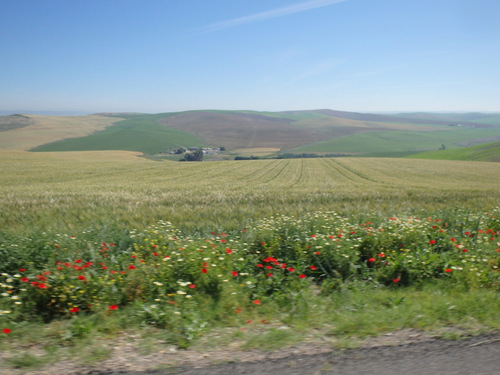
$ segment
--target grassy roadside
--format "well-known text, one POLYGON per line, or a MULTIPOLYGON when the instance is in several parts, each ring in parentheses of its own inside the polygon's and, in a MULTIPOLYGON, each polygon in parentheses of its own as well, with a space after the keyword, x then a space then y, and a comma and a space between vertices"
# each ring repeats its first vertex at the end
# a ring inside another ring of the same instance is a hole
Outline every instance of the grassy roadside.
POLYGON ((416 329, 451 338, 500 330, 498 281, 500 252, 498 209, 485 214, 467 211, 441 212, 441 216, 386 218, 373 216, 370 222, 329 213, 314 212, 300 219, 278 215, 259 221, 239 232, 202 234, 184 233, 166 222, 130 233, 113 243, 98 241, 102 233, 85 232, 75 236, 42 234, 11 243, 0 276, 1 295, 0 300, 0 350, 5 368, 35 368, 65 360, 88 365, 113 357, 118 342, 133 336, 138 349, 146 353, 193 348, 197 350, 233 348, 240 350, 261 349, 268 350, 321 341, 329 347, 354 347, 364 338, 404 329, 416 329))
MULTIPOLYGON (((273 303, 257 308, 246 309, 225 320, 212 319, 193 342, 190 350, 198 352, 220 350, 276 350, 305 343, 316 344, 332 348, 352 348, 360 344, 364 338, 377 336, 400 329, 414 328, 435 336, 452 339, 489 332, 499 331, 498 311, 500 311, 500 299, 497 292, 483 289, 467 291, 448 282, 391 290, 368 284, 346 285, 340 290, 328 295, 317 295, 312 291, 295 295, 285 307, 273 303)), ((133 307, 109 314, 73 317, 48 324, 24 322, 16 326, 16 330, 9 335, 2 335, 0 340, 1 368, 6 369, 32 370, 70 359, 75 365, 91 366, 110 358, 122 338, 132 339, 139 354, 144 356, 172 349, 172 342, 179 340, 174 336, 178 333, 145 325, 139 321, 133 307)))

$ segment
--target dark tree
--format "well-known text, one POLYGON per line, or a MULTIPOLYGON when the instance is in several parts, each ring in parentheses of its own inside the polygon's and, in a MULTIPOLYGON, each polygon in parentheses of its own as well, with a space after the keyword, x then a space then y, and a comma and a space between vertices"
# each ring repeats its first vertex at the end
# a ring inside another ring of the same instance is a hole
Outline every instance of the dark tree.
POLYGON ((186 152, 184 156, 186 161, 202 161, 203 157, 203 152, 202 148, 199 148, 195 151, 190 151, 186 152))

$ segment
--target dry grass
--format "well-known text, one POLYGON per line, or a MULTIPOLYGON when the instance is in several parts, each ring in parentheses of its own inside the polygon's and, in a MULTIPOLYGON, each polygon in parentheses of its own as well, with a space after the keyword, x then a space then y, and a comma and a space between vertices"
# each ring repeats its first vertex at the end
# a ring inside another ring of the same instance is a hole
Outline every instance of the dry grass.
POLYGON ((263 147, 259 148, 243 148, 232 150, 232 152, 242 156, 257 156, 261 157, 273 154, 280 151, 280 149, 278 148, 268 148, 263 147))
POLYGON ((28 126, 3 132, 0 141, 0 149, 13 150, 28 150, 40 145, 64 139, 85 136, 104 129, 116 122, 123 119, 95 115, 83 116, 56 116, 26 115, 35 122, 28 126))
POLYGON ((334 210, 348 214, 373 211, 388 213, 424 209, 434 209, 458 207, 487 208, 496 206, 500 200, 500 164, 492 163, 426 160, 359 158, 228 161, 194 163, 156 162, 138 157, 132 152, 105 151, 101 152, 45 153, 0 152, 0 227, 14 230, 26 227, 54 227, 64 231, 80 226, 115 224, 131 226, 141 226, 154 223, 160 219, 170 220, 179 226, 219 228, 240 227, 245 221, 278 213, 296 215, 319 210, 334 210))

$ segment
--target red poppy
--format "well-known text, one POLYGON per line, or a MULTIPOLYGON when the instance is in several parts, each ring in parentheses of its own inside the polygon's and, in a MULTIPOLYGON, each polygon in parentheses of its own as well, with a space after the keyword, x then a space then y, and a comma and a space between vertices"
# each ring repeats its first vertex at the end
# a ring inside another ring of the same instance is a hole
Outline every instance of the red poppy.
POLYGON ((24 272, 27 270, 24 268, 20 268, 19 270, 20 272, 24 272))
POLYGON ((431 245, 435 244, 437 242, 434 240, 430 240, 429 243, 431 245))
POLYGON ((226 252, 227 254, 231 254, 232 252, 232 250, 228 248, 227 247, 226 252))
POLYGON ((76 261, 75 259, 75 263, 80 263, 83 261, 81 259, 77 259, 76 261))
POLYGON ((242 308, 237 308, 235 311, 236 314, 239 314, 242 310, 242 308))
POLYGON ((298 277, 302 279, 307 277, 306 276, 305 274, 300 274, 302 275, 298 275, 300 276, 298 277))
POLYGON ((444 271, 447 273, 451 273, 452 271, 452 269, 448 268, 447 267, 444 271))
POLYGON ((400 279, 398 278, 396 278, 392 280, 394 281, 392 282, 396 283, 400 282, 400 279))
POLYGON ((368 261, 368 262, 372 263, 376 261, 375 258, 371 257, 373 258, 369 258, 368 261))
POLYGON ((41 289, 46 289, 47 287, 47 285, 43 283, 40 283, 36 286, 41 289))
POLYGON ((20 279, 22 282, 27 282, 25 283, 29 282, 29 279, 27 277, 23 277, 20 279))
POLYGON ((153 252, 154 257, 155 256, 156 256, 160 255, 156 252, 153 252))
POLYGON ((318 251, 314 253, 316 254, 314 255, 318 255, 322 254, 318 251))
POLYGON ((254 300, 253 303, 257 305, 260 305, 261 303, 261 301, 259 300, 254 300))
POLYGON ((286 269, 290 272, 294 272, 296 270, 292 267, 290 267, 286 269))
POLYGON ((189 288, 194 289, 196 286, 194 284, 190 284, 189 287, 189 288))
POLYGON ((70 312, 75 313, 80 311, 81 310, 77 307, 73 307, 69 309, 70 312))
POLYGON ((79 278, 78 279, 83 281, 86 280, 86 277, 82 275, 81 275, 77 277, 79 278))
POLYGON ((208 272, 206 268, 202 268, 201 271, 202 273, 206 274, 208 272))
POLYGON ((261 264, 257 264, 257 267, 261 267, 262 269, 263 265, 261 264))
POLYGON ((268 273, 267 275, 268 277, 272 277, 273 275, 273 273, 268 273))
POLYGON ((108 308, 111 310, 117 310, 118 309, 118 305, 110 305, 108 308))
POLYGON ((1 331, 5 334, 9 334, 11 333, 11 329, 7 328, 5 328, 1 331))
POLYGON ((136 267, 134 265, 130 264, 128 268, 129 270, 136 269, 136 267))
POLYGON ((237 271, 233 271, 231 272, 234 277, 237 277, 238 276, 238 272, 237 271))

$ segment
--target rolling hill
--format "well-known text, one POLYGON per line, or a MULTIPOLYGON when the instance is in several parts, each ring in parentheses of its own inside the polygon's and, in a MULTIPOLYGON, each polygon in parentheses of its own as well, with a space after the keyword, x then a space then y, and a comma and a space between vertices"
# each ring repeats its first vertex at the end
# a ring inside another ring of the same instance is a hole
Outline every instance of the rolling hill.
POLYGON ((500 162, 500 141, 488 144, 482 144, 474 146, 448 150, 430 151, 411 155, 411 158, 444 160, 456 160, 479 161, 489 161, 500 162))
POLYGON ((127 113, 104 113, 86 116, 71 117, 22 115, 0 117, 0 149, 44 151, 127 150, 153 155, 181 147, 222 146, 234 156, 247 150, 263 149, 291 153, 341 154, 361 156, 402 156, 445 148, 449 151, 477 144, 484 144, 500 140, 500 114, 472 113, 418 113, 380 114, 360 113, 320 109, 322 110, 270 112, 215 110, 201 110, 153 114, 127 113))

